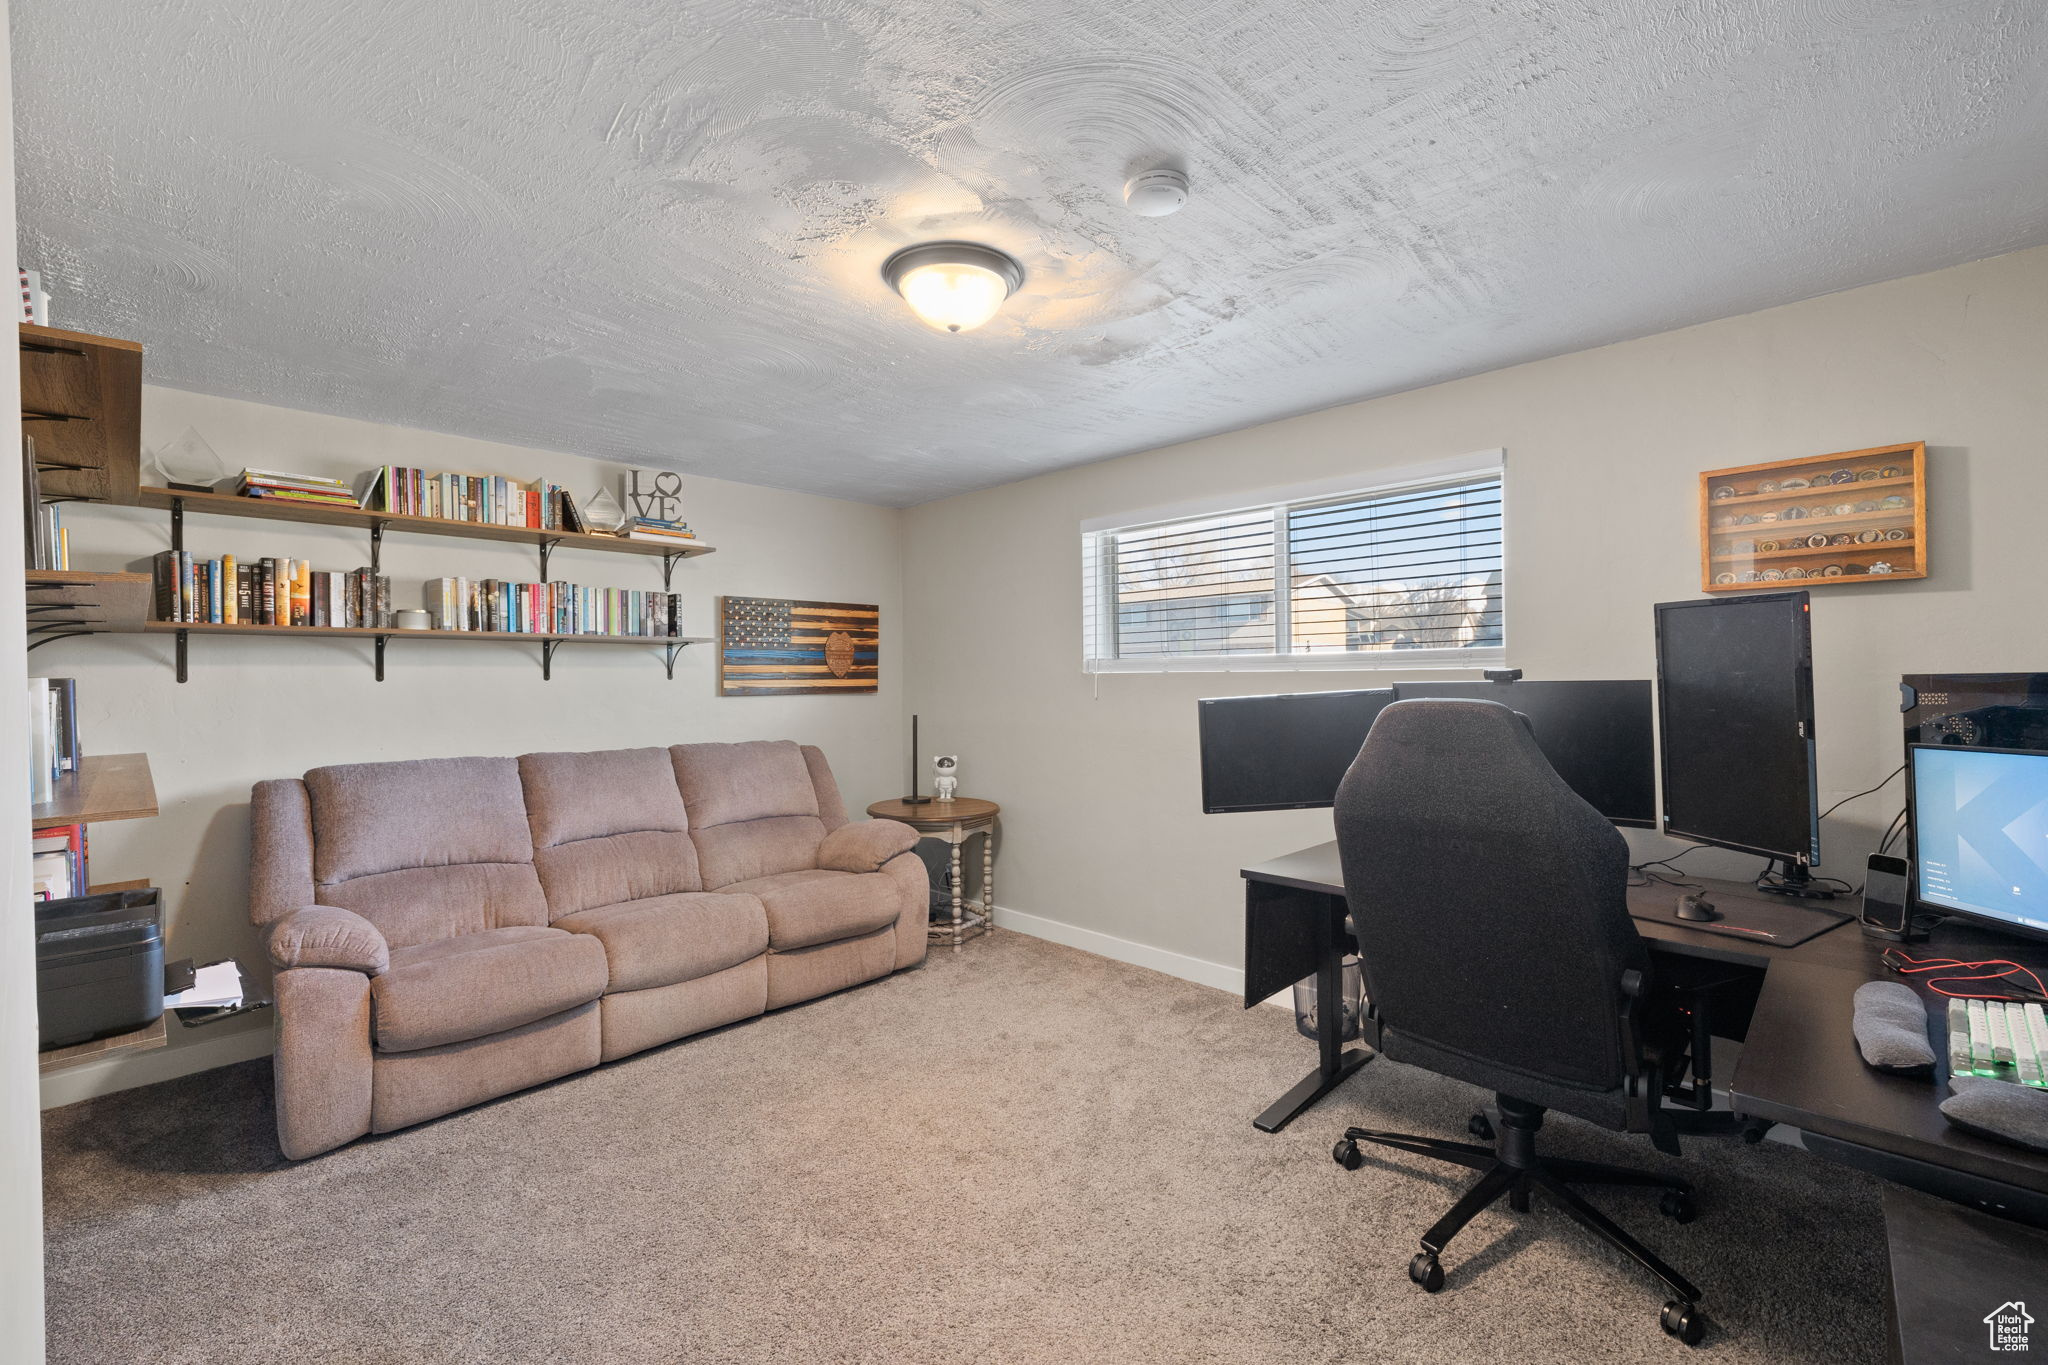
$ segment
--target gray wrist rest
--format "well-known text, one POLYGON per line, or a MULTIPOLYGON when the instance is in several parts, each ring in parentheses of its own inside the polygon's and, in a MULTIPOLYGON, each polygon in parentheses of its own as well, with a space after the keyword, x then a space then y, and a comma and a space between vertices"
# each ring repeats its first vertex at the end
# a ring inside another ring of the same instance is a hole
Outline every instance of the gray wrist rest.
POLYGON ((1937 1057, 1928 1037, 1928 1016, 1926 1008, 1910 988, 1899 982, 1872 981, 1858 988, 1854 996, 1853 1031, 1864 1062, 1878 1070, 1901 1074, 1931 1074, 1937 1057))

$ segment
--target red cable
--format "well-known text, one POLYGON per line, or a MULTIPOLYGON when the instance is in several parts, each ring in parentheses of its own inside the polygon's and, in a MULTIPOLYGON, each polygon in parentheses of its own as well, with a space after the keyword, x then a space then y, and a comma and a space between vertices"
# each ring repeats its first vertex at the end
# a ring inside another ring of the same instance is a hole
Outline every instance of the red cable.
POLYGON ((1923 977, 1930 990, 1947 998, 2009 1000, 2010 996, 1976 992, 1954 992, 1944 989, 1940 982, 1996 981, 2022 975, 2032 980, 2035 995, 2048 997, 2048 989, 2044 989, 2041 978, 2031 969, 2008 959, 1973 961, 1949 958, 1919 960, 1894 951, 1897 960, 1890 963, 1893 970, 1905 976, 1937 971, 1959 973, 1952 975, 1923 977), (1980 976, 1960 975, 1963 971, 2001 966, 2004 970, 1980 976))

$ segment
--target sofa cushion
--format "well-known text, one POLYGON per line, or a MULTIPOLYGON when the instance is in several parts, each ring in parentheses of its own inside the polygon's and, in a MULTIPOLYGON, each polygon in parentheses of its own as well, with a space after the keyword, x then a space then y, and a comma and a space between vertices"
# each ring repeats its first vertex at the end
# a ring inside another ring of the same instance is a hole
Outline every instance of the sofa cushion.
POLYGON ((523 926, 484 931, 391 951, 389 970, 372 980, 373 1041, 381 1052, 402 1052, 476 1039, 521 1026, 596 999, 604 992, 608 976, 604 948, 597 939, 547 927, 523 926))
POLYGON ((904 908, 898 882, 883 873, 852 873, 812 869, 781 873, 745 881, 727 888, 728 892, 743 892, 758 898, 765 909, 770 947, 779 952, 861 935, 893 923, 904 908))
POLYGON ((595 907, 701 889, 696 850, 688 834, 689 821, 668 750, 658 748, 593 752, 528 754, 519 759, 537 871, 554 920, 595 907))
POLYGON ((674 746, 670 751, 679 787, 693 827, 702 828, 779 816, 820 817, 820 808, 810 771, 800 747, 792 741, 752 741, 739 743, 705 743, 674 746))
POLYGON ((314 879, 322 885, 400 869, 480 863, 530 863, 531 845, 518 766, 511 758, 458 758, 344 765, 312 769, 305 778, 315 836, 314 879))
POLYGON ((609 991, 638 990, 696 979, 733 966, 766 952, 770 937, 762 903, 750 894, 686 893, 652 897, 588 909, 556 920, 556 928, 593 937, 603 944, 609 967, 609 991))
POLYGON ((508 927, 547 925, 548 907, 532 863, 523 861, 516 863, 485 863, 409 869, 364 876, 318 888, 319 902, 348 908, 374 924, 393 949, 508 927))

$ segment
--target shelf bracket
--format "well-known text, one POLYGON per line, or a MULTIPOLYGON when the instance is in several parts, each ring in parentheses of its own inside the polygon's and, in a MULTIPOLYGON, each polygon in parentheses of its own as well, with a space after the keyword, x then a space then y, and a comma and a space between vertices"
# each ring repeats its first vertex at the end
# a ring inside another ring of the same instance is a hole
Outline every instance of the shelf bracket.
POLYGON ((663 553, 662 560, 662 576, 665 592, 672 592, 672 573, 677 562, 686 557, 683 553, 671 551, 663 553))
POLYGON ((562 641, 558 640, 543 640, 542 645, 542 665, 544 681, 551 681, 551 666, 555 651, 562 641))
POLYGON ((375 680, 381 683, 385 680, 385 656, 388 637, 382 634, 374 636, 375 680))
POLYGON ((549 575, 549 565, 552 550, 561 543, 559 538, 544 538, 538 541, 539 550, 540 580, 543 584, 551 581, 549 575))
POLYGON ((25 652, 55 641, 98 633, 90 629, 76 629, 87 623, 72 621, 45 623, 32 627, 27 631, 28 641, 25 647, 25 652))
POLYGON ((181 628, 175 635, 175 667, 176 681, 181 684, 188 682, 188 646, 189 632, 181 628))
MULTIPOLYGON (((381 549, 386 523, 381 519, 373 519, 370 528, 371 544, 370 567, 373 578, 381 574, 381 549)), ((381 682, 381 667, 379 678, 381 682)))
MULTIPOLYGON (((171 503, 171 549, 175 552, 182 552, 184 548, 184 498, 172 498, 171 503)), ((180 631, 179 638, 181 645, 181 661, 182 659, 182 643, 186 634, 180 631)), ((179 681, 184 681, 181 668, 179 681)))
POLYGON ((664 647, 665 672, 668 680, 673 682, 675 665, 679 655, 686 646, 681 644, 670 643, 664 647))
MULTIPOLYGON (((97 609, 100 604, 86 601, 66 601, 62 602, 41 604, 30 603, 25 608, 25 612, 30 613, 73 610, 78 609, 97 609)), ((28 591, 37 591, 35 587, 31 586, 28 591)))

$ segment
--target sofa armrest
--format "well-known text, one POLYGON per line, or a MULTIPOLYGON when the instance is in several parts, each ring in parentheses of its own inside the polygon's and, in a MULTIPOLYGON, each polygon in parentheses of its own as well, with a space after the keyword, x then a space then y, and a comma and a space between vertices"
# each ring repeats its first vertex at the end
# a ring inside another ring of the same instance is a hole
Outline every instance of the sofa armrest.
POLYGON ((896 821, 876 819, 845 824, 829 832, 818 847, 817 866, 822 869, 857 873, 875 872, 891 859, 913 848, 922 836, 909 825, 896 821))
POLYGON ((302 907, 273 921, 268 936, 268 949, 273 966, 279 970, 309 967, 332 968, 378 975, 389 969, 389 950, 384 936, 370 921, 345 908, 317 904, 302 907))

